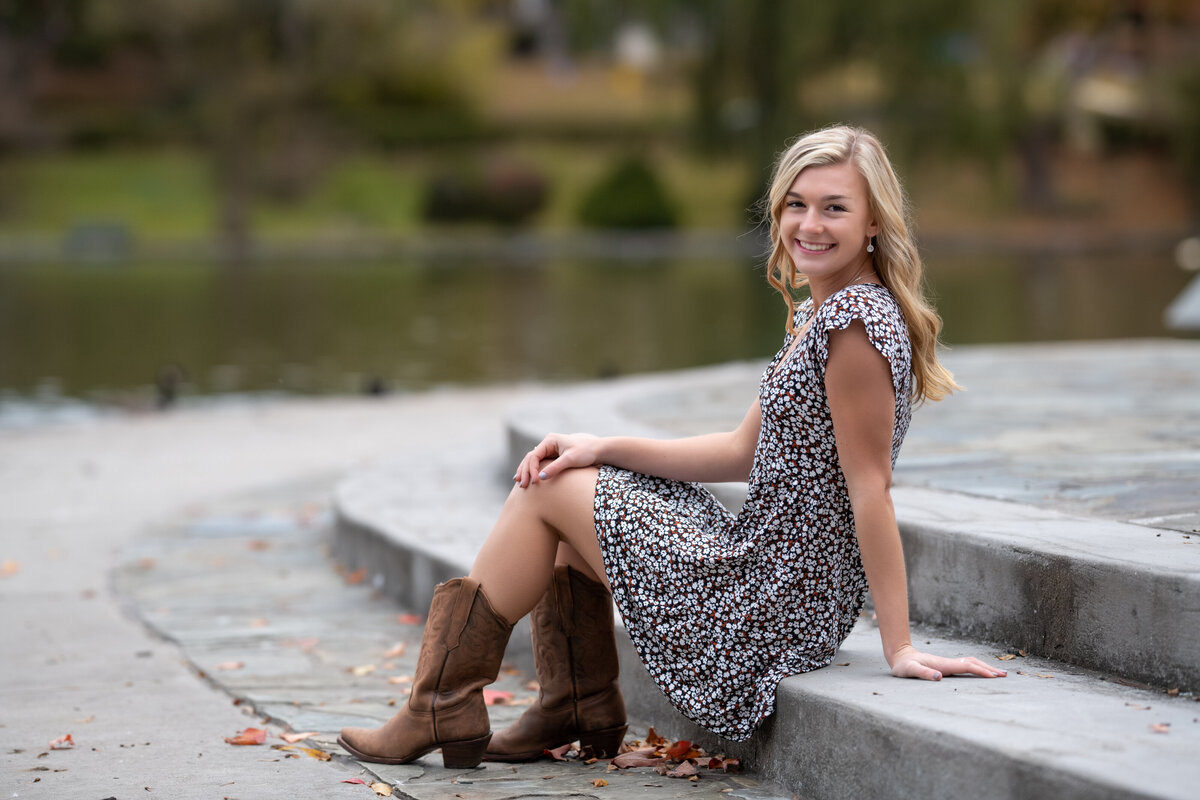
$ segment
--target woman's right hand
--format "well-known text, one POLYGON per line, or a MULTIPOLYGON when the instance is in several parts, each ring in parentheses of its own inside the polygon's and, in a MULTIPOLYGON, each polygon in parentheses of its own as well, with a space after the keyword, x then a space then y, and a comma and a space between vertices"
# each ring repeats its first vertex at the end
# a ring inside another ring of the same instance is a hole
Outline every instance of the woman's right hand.
POLYGON ((562 434, 550 433, 540 443, 522 458, 513 477, 513 481, 523 489, 540 481, 547 480, 567 469, 591 466, 598 463, 601 438, 588 434, 562 434))

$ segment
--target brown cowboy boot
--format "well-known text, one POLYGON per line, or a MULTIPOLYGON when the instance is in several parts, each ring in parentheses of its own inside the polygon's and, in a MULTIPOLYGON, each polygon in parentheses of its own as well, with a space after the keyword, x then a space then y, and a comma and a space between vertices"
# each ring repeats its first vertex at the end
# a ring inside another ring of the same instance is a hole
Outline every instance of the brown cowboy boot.
POLYGON ((602 584, 565 565, 556 566, 551 585, 530 616, 535 665, 540 685, 538 701, 525 712, 516 723, 494 735, 484 757, 487 761, 529 761, 542 756, 545 751, 579 739, 582 748, 590 747, 598 758, 616 757, 626 730, 626 710, 618 682, 619 666, 616 648, 611 597, 602 584))
POLYGON ((454 579, 436 586, 424 632, 416 671, 407 705, 379 729, 343 728, 338 741, 344 749, 360 760, 391 764, 407 763, 439 747, 442 751, 444 767, 455 769, 474 768, 481 760, 492 734, 481 689, 496 679, 512 626, 492 609, 477 580, 467 577, 454 579))

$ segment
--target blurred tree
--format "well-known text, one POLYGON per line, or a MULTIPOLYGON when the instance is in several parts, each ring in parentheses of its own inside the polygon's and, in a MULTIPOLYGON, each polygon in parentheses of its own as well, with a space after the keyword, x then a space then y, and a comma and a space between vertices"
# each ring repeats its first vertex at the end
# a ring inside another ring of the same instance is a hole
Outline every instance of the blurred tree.
POLYGON ((263 196, 285 199, 301 193, 335 151, 334 140, 367 134, 379 139, 414 122, 413 108, 460 111, 463 103, 434 51, 451 32, 433 25, 446 2, 398 3, 387 0, 357 0, 338 4, 309 0, 148 0, 135 4, 114 0, 93 0, 91 23, 109 34, 152 47, 163 67, 168 107, 180 132, 197 140, 209 153, 217 199, 217 229, 222 257, 241 262, 250 254, 252 205, 263 196))

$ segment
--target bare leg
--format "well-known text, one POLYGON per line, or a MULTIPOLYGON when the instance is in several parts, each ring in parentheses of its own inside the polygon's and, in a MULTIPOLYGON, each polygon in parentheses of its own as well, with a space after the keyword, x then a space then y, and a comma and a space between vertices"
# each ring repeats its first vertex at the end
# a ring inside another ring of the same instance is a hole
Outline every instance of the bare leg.
POLYGON ((476 558, 469 575, 480 582, 496 612, 513 623, 527 614, 547 590, 556 560, 560 558, 607 585, 603 569, 603 560, 595 528, 593 507, 598 470, 594 467, 567 470, 551 479, 525 488, 514 487, 501 511, 498 519, 476 558))

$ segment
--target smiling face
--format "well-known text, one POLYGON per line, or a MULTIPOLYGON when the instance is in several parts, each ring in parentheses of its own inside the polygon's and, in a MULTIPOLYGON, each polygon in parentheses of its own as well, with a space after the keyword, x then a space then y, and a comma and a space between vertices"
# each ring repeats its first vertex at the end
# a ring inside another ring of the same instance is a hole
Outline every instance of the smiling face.
POLYGON ((779 230, 785 247, 799 273, 803 273, 813 285, 838 286, 848 284, 865 269, 869 271, 867 247, 870 238, 878 232, 878 226, 870 214, 867 181, 851 163, 836 164, 803 169, 788 190, 780 216, 779 230))

